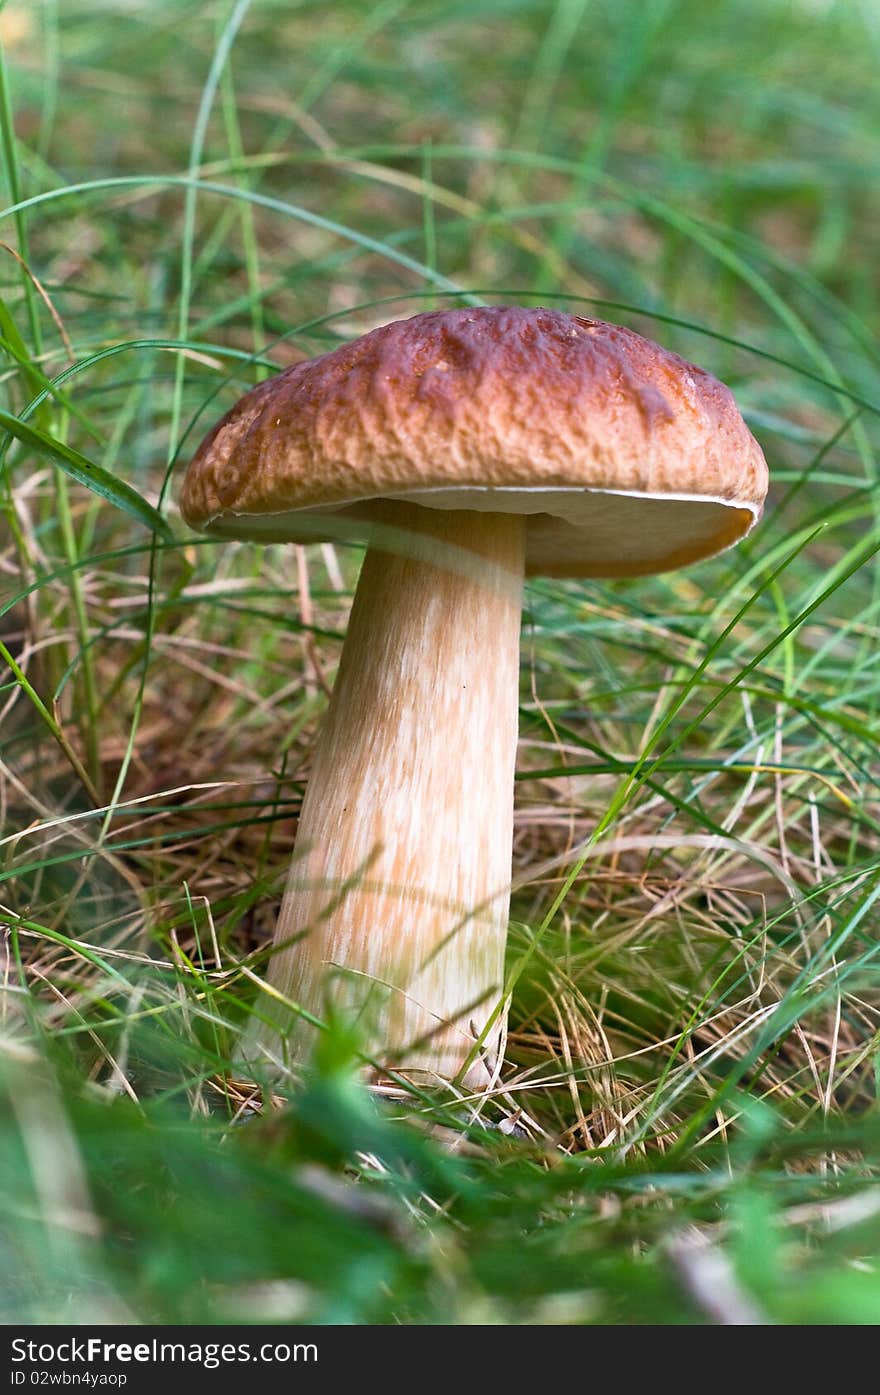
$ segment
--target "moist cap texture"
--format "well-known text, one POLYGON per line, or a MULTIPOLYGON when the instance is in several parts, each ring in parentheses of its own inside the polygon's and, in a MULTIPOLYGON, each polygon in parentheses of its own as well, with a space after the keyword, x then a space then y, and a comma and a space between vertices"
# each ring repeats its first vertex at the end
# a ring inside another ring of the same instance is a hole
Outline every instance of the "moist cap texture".
POLYGON ((293 366, 245 395, 207 436, 188 467, 181 499, 184 518, 194 528, 227 537, 304 541, 335 537, 369 515, 368 500, 402 497, 429 506, 528 514, 526 569, 549 575, 634 575, 691 562, 737 542, 759 518, 768 483, 763 453, 744 423, 730 390, 709 374, 627 328, 546 308, 484 307, 431 312, 383 326, 326 355, 293 366))

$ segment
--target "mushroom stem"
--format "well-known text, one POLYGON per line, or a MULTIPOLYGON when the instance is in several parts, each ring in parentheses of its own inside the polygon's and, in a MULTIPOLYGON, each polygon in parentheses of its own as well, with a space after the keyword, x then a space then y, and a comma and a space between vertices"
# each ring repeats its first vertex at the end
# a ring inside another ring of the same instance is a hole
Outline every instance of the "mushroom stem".
MULTIPOLYGON (((281 909, 268 976, 270 987, 321 1019, 330 1003, 359 1019, 364 1049, 404 1072, 451 1077, 460 1071, 495 1014, 466 1079, 471 1086, 486 1082, 503 1034, 502 991, 511 870, 514 772, 518 723, 519 642, 525 543, 524 521, 520 516, 429 509, 399 500, 375 505, 376 529, 362 569, 328 713, 317 744, 286 895, 281 909)), ((310 1054, 314 1027, 264 992, 258 1010, 272 1022, 254 1025, 245 1044, 245 1056, 299 1063, 310 1054)))

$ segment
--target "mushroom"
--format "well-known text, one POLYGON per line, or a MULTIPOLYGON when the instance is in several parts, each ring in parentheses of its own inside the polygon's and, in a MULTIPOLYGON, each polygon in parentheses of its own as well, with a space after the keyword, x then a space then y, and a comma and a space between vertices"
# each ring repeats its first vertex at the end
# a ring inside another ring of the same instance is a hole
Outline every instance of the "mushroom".
POLYGON ((187 523, 219 538, 307 542, 340 536, 343 525, 368 541, 337 678, 314 755, 265 989, 243 1047, 245 1060, 295 1064, 307 1058, 317 1019, 332 1009, 359 1016, 371 1054, 420 1078, 460 1076, 471 1088, 485 1086, 497 1064, 504 1037, 504 963, 511 871, 521 605, 524 573, 558 577, 632 577, 684 566, 733 545, 758 521, 767 487, 767 466, 728 389, 707 373, 626 328, 545 308, 487 307, 432 312, 385 325, 341 348, 290 368, 252 390, 214 427, 189 465, 180 502, 187 523))

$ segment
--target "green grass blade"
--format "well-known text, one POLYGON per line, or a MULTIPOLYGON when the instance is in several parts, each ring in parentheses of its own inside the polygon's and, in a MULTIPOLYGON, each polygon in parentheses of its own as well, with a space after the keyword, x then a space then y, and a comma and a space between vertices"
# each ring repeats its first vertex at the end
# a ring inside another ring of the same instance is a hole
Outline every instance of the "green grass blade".
POLYGON ((115 477, 71 447, 61 442, 47 433, 0 408, 0 426, 21 443, 59 465, 65 473, 139 522, 165 541, 173 541, 171 529, 160 513, 131 486, 115 477))

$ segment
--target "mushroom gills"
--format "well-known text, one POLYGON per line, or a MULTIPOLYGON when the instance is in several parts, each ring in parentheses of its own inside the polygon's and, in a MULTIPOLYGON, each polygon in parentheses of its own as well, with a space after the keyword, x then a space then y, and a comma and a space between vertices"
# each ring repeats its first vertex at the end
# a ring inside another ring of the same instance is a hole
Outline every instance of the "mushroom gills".
MULTIPOLYGON (((492 488, 471 486, 454 489, 420 489, 396 496, 397 500, 440 511, 520 514, 526 522, 526 573, 550 576, 610 577, 650 574, 684 565, 710 552, 734 545, 758 518, 759 509, 718 497, 658 494, 578 488, 492 488)), ((381 501, 369 498, 305 509, 246 516, 247 530, 252 538, 309 541, 340 539, 361 535, 365 521, 374 517, 381 501)), ((211 522, 210 531, 219 536, 239 536, 244 515, 220 514, 211 522)))

